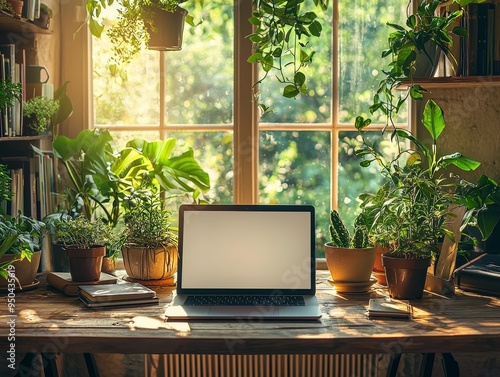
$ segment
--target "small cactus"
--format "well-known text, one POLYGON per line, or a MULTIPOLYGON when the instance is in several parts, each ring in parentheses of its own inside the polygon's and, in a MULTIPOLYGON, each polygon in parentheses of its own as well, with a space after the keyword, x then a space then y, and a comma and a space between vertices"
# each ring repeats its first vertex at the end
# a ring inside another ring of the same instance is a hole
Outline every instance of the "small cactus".
POLYGON ((349 231, 341 219, 339 214, 336 210, 332 210, 330 216, 330 227, 329 227, 332 244, 337 247, 352 248, 364 248, 369 247, 370 243, 367 226, 364 221, 364 217, 363 213, 357 216, 354 223, 354 233, 352 238, 349 231))
POLYGON ((330 233, 332 242, 338 247, 349 247, 350 241, 350 235, 349 231, 341 219, 339 214, 336 210, 332 210, 330 216, 330 233))

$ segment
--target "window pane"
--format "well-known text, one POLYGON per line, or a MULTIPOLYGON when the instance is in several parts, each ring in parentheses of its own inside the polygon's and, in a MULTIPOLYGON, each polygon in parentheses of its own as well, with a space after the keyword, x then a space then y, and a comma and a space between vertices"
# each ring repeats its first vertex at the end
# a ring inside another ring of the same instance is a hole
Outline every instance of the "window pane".
POLYGON ((407 6, 407 1, 365 0, 339 1, 339 78, 338 82, 339 90, 339 122, 353 124, 356 116, 361 115, 371 117, 375 121, 379 117, 379 121, 383 122, 386 120, 378 114, 371 116, 368 111, 372 101, 374 90, 383 76, 382 70, 387 62, 382 59, 381 55, 387 44, 388 34, 394 30, 386 26, 386 22, 401 22, 407 6))
POLYGON ((118 76, 112 76, 108 66, 108 62, 111 55, 109 38, 104 33, 102 39, 93 38, 93 70, 94 76, 93 84, 94 94, 95 124, 104 126, 129 124, 140 125, 159 124, 159 51, 144 51, 126 67, 128 79, 124 80, 118 76))
POLYGON ((233 0, 212 0, 204 3, 203 14, 193 12, 193 16, 197 19, 203 17, 203 22, 195 27, 186 25, 184 33, 183 49, 179 51, 166 53, 166 124, 227 124, 233 122, 233 92, 234 80, 233 47, 234 41, 233 0))
POLYGON ((260 202, 274 204, 310 204, 315 206, 316 210, 317 240, 317 256, 322 256, 325 237, 328 225, 330 202, 330 173, 331 169, 330 160, 330 134, 326 132, 301 131, 301 132, 268 131, 260 133, 259 159, 260 169, 260 202))
MULTIPOLYGON (((313 49, 316 53, 313 57, 312 61, 303 71, 307 78, 306 83, 309 95, 299 95, 296 100, 282 97, 283 87, 274 77, 275 73, 272 69, 268 78, 260 86, 261 96, 260 100, 274 111, 261 116, 261 123, 325 123, 331 120, 332 80, 332 51, 331 47, 332 39, 332 4, 325 13, 315 6, 312 1, 306 2, 304 6, 308 7, 316 13, 321 21, 323 28, 320 38, 311 38, 313 49)), ((289 70, 284 70, 288 77, 293 77, 289 70)), ((305 50, 311 52, 308 46, 305 50)))

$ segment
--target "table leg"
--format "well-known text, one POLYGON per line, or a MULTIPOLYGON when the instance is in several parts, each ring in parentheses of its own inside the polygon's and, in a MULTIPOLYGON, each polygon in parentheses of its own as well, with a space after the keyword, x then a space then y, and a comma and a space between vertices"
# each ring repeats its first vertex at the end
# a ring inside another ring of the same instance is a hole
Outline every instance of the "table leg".
POLYGON ((443 353, 441 359, 443 367, 444 375, 446 377, 459 377, 460 373, 459 370, 459 366, 457 362, 455 360, 451 353, 443 353))
POLYGON ((56 364, 55 359, 56 361, 56 356, 55 354, 47 353, 41 353, 43 366, 44 370, 44 376, 47 377, 58 377, 57 365, 56 364))
POLYGON ((396 377, 399 365, 401 359, 401 355, 402 354, 399 353, 395 354, 391 354, 391 356, 388 367, 386 376, 389 377, 396 377))
POLYGON ((94 358, 93 354, 89 353, 84 353, 84 357, 89 375, 91 377, 100 377, 100 375, 99 370, 94 358))

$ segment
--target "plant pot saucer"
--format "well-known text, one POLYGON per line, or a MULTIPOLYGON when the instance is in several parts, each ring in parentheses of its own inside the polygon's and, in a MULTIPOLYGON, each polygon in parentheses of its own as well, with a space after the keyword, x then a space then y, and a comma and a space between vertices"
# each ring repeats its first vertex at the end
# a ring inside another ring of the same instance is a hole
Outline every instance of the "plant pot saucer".
POLYGON ((377 277, 370 277, 370 280, 366 282, 339 282, 341 281, 335 282, 330 276, 327 280, 329 284, 336 288, 337 293, 367 293, 370 289, 371 286, 377 282, 377 277))
MULTIPOLYGON (((20 293, 26 291, 32 290, 36 288, 37 288, 40 283, 40 281, 36 279, 31 283, 22 285, 22 290, 16 282, 15 291, 16 293, 20 293)), ((9 291, 7 287, 1 287, 0 290, 1 293, 8 293, 9 291)))
POLYGON ((130 282, 139 283, 147 287, 171 287, 176 285, 176 280, 175 276, 173 276, 167 279, 163 279, 145 280, 135 279, 128 276, 123 276, 123 280, 130 282))

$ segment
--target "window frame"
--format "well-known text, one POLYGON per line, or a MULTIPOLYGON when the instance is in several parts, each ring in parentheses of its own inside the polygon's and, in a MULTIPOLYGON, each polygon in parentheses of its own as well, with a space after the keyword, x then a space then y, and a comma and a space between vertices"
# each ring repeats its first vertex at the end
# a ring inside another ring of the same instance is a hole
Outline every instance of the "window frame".
MULTIPOLYGON (((339 68, 339 49, 332 48, 332 109, 329 123, 295 123, 291 124, 259 123, 259 111, 253 99, 251 87, 258 78, 258 66, 247 62, 246 58, 252 54, 252 44, 246 36, 252 32, 252 26, 247 20, 252 11, 252 2, 234 0, 235 29, 234 48, 234 115, 233 124, 201 125, 187 125, 165 124, 165 112, 164 95, 160 95, 160 126, 150 128, 141 126, 141 130, 158 130, 160 138, 165 138, 169 131, 203 131, 212 130, 233 132, 234 164, 235 168, 233 199, 235 204, 254 204, 259 202, 259 132, 264 131, 286 130, 291 131, 325 131, 331 134, 330 167, 330 202, 332 210, 337 208, 338 196, 339 133, 343 131, 355 131, 354 125, 338 124, 339 92, 337 83, 339 68)), ((93 91, 91 69, 92 43, 88 28, 82 27, 78 33, 61 33, 61 57, 61 81, 70 81, 69 94, 74 106, 74 115, 61 126, 60 133, 74 138, 83 129, 91 129, 97 126, 94 124, 93 91)), ((85 0, 61 3, 61 30, 77 30, 85 18, 85 0)), ((337 46, 339 19, 339 0, 332 0, 331 9, 333 13, 331 42, 333 46, 337 46)), ((410 106, 408 114, 408 124, 414 125, 415 115, 410 106)), ((122 131, 138 129, 132 126, 116 127, 112 130, 122 131)), ((159 65, 165 66, 165 52, 161 52, 159 65)), ((373 125, 370 130, 381 130, 383 126, 373 125)), ((163 91, 164 85, 160 85, 163 91)))

